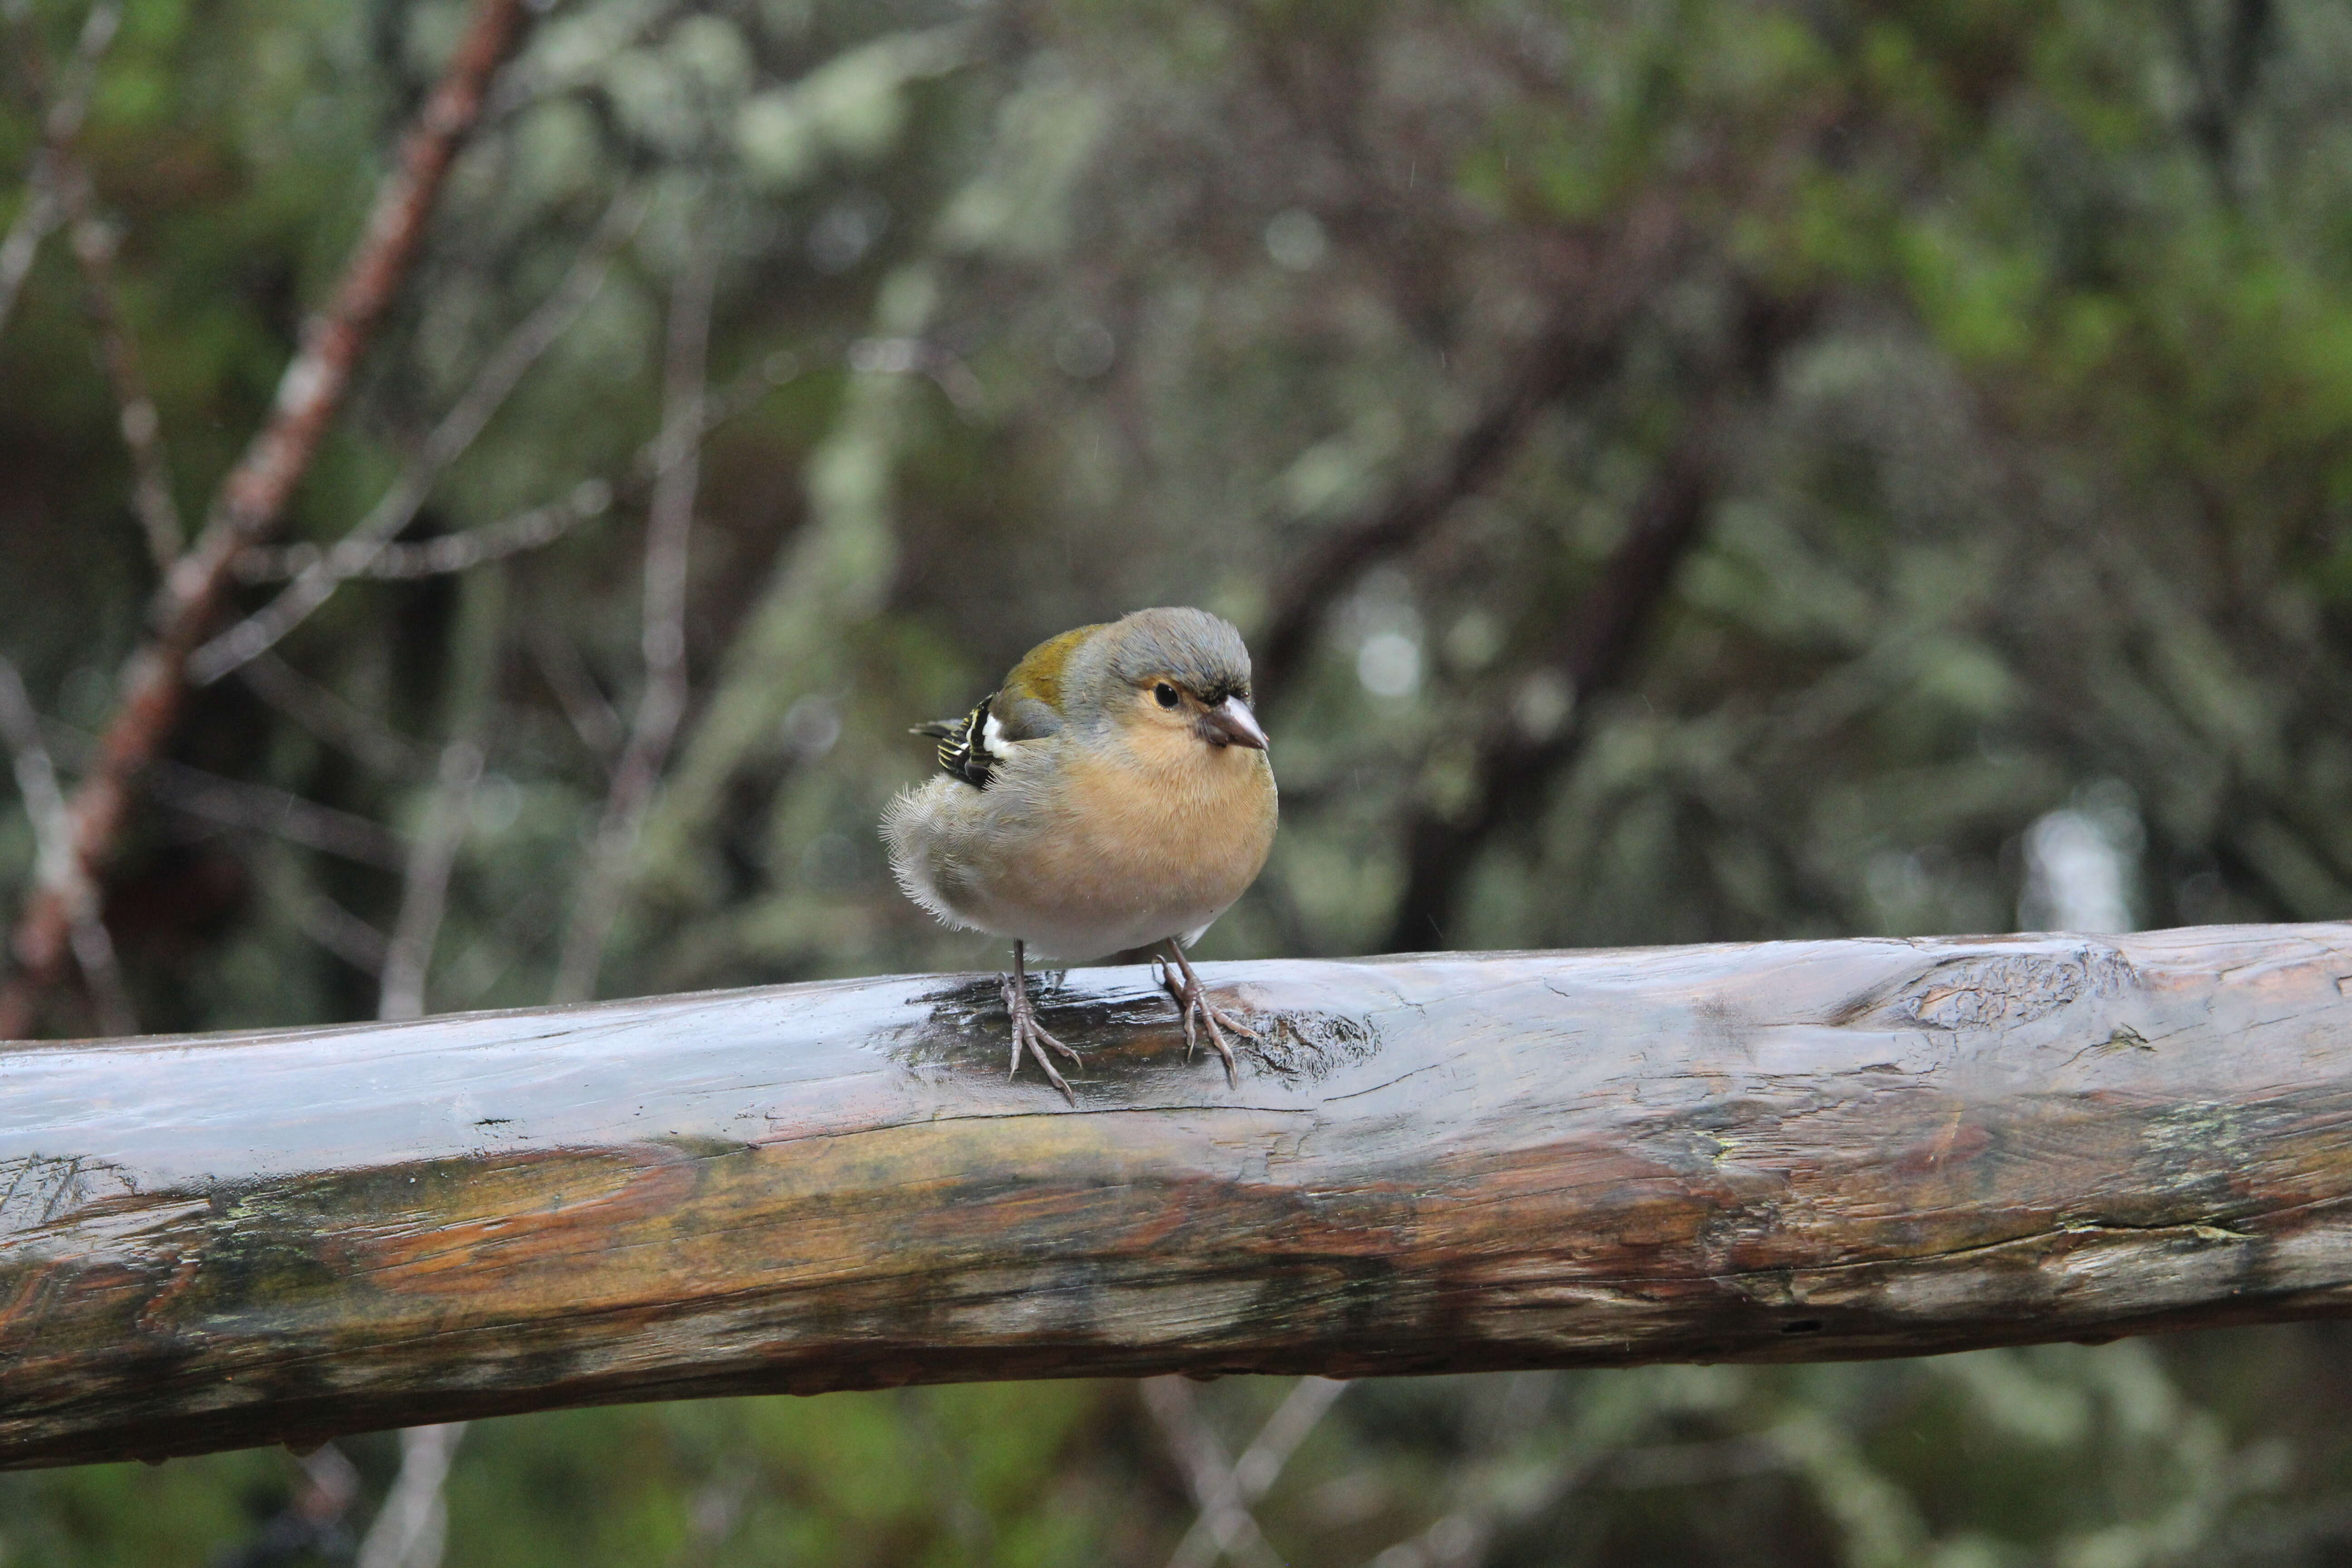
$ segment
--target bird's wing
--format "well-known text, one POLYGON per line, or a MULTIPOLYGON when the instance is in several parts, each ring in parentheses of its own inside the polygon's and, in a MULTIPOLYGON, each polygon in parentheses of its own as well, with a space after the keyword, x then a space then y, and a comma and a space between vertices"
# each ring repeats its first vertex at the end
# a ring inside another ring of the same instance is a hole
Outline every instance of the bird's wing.
POLYGON ((931 721, 913 727, 912 732, 938 739, 940 770, 976 787, 985 787, 1004 753, 1003 747, 1053 735, 1062 730, 1061 678, 1070 654, 1102 627, 1098 625, 1076 627, 1036 646, 1018 662, 999 689, 961 719, 931 721))
POLYGON ((940 768, 948 774, 977 788, 986 786, 998 758, 989 746, 988 729, 991 707, 998 694, 992 693, 961 719, 931 721, 913 727, 911 732, 939 739, 937 752, 940 768))

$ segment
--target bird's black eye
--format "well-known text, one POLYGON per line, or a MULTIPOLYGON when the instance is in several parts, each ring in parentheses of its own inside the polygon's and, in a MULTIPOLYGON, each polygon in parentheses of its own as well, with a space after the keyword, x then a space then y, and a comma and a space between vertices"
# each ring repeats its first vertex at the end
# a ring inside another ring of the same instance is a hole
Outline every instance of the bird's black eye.
POLYGON ((1154 696, 1160 706, 1165 709, 1172 709, 1178 706, 1180 699, 1178 691, 1173 686, 1166 682, 1160 682, 1154 686, 1154 696))

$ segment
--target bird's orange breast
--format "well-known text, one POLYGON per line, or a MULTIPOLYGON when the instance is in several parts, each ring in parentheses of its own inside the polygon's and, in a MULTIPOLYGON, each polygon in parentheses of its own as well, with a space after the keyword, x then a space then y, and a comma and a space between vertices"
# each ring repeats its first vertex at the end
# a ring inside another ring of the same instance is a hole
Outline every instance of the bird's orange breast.
POLYGON ((1145 736, 1118 762, 1081 755, 1071 759, 1061 782, 1064 829, 1043 849, 1034 868, 1038 894, 1045 900, 1089 904, 1111 915, 1150 909, 1170 911, 1170 935, 1204 921, 1237 900, 1263 868, 1274 837, 1278 809, 1274 774, 1264 752, 1238 747, 1212 748, 1188 733, 1145 736))

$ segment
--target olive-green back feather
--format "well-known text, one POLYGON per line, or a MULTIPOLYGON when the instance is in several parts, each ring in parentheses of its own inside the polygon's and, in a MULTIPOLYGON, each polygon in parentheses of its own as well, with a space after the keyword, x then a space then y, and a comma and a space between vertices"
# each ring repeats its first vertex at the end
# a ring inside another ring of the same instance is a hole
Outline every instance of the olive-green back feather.
POLYGON ((1081 643, 1103 627, 1101 623, 1076 627, 1038 644, 1013 667, 997 695, 995 711, 1007 739, 1025 738, 1012 728, 1023 716, 1019 710, 1024 700, 1035 700, 1057 714, 1063 712, 1063 677, 1071 655, 1081 643))
POLYGON ((996 721, 995 739, 1006 742, 1034 739, 1055 732, 1061 726, 1062 680, 1071 652, 1101 626, 1093 624, 1065 632, 1035 647, 1017 663, 1002 686, 961 719, 935 721, 914 727, 913 732, 939 739, 938 758, 941 771, 976 787, 986 787, 998 759, 988 747, 987 723, 992 717, 996 721))

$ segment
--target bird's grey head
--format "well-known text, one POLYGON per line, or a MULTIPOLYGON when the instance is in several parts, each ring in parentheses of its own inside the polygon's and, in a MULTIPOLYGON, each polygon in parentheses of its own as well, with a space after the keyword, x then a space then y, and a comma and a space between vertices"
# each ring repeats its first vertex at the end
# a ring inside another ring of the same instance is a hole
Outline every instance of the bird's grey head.
POLYGON ((1160 675, 1173 678, 1203 700, 1213 704, 1229 695, 1248 693, 1251 671, 1249 655, 1239 633, 1230 623, 1206 612, 1187 606, 1137 610, 1108 627, 1102 639, 1109 677, 1123 684, 1136 684, 1160 675))
POLYGON ((1213 709, 1229 700, 1250 700, 1251 667, 1248 652, 1238 631, 1225 620, 1193 607, 1158 607, 1136 611, 1109 625, 1073 656, 1068 689, 1095 712, 1077 717, 1107 716, 1143 683, 1171 679, 1203 706, 1213 709))

